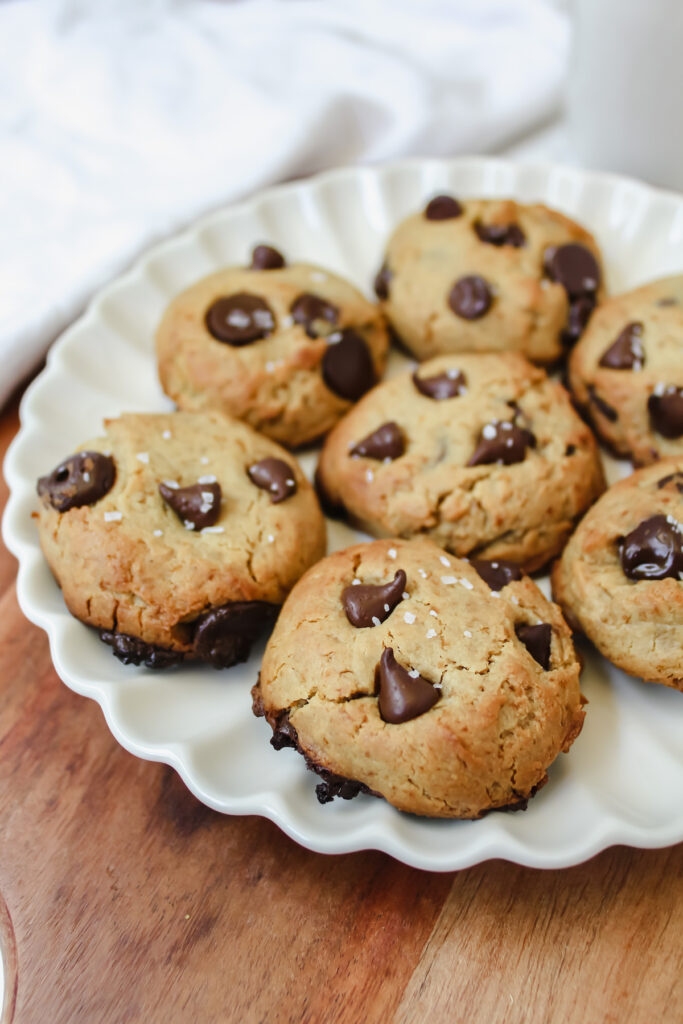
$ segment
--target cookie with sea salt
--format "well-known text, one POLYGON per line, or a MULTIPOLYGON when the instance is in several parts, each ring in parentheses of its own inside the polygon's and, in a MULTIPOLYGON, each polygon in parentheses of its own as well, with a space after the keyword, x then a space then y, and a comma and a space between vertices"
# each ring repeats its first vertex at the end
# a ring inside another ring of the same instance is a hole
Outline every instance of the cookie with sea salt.
POLYGON ((272 621, 289 590, 306 569, 325 553, 325 524, 315 495, 294 457, 241 422, 217 412, 165 414, 129 414, 105 422, 105 435, 85 444, 37 482, 40 501, 38 524, 40 544, 72 614, 95 628, 120 660, 155 668, 197 658, 223 668, 246 658, 253 639, 272 621))
POLYGON ((320 457, 317 479, 322 500, 331 511, 344 509, 359 526, 378 536, 425 536, 457 555, 518 561, 528 572, 540 568, 561 550, 577 520, 604 488, 603 473, 594 437, 573 408, 564 388, 516 353, 494 355, 441 356, 375 387, 329 434, 320 457))
POLYGON ((595 312, 583 336, 572 352, 569 363, 569 383, 577 404, 584 410, 600 437, 616 454, 633 459, 638 464, 648 464, 658 459, 683 453, 683 274, 656 281, 605 301, 595 312))
POLYGON ((322 780, 316 789, 320 802, 370 791, 402 810, 432 817, 475 818, 491 809, 522 805, 547 781, 547 769, 561 751, 567 751, 581 729, 584 714, 579 686, 579 665, 568 628, 560 612, 516 566, 459 560, 427 541, 382 540, 336 552, 309 570, 290 593, 268 644, 253 697, 255 714, 265 716, 273 730, 273 747, 295 746, 322 780))
POLYGON ((585 632, 602 654, 627 673, 683 691, 683 455, 643 468, 610 487, 582 520, 552 572, 553 592, 571 623, 585 632))
POLYGON ((250 267, 226 268, 194 284, 171 302, 157 330, 156 346, 160 379, 165 392, 184 410, 218 409, 246 421, 254 428, 288 447, 297 447, 323 436, 364 392, 377 382, 384 369, 388 340, 384 319, 377 306, 365 299, 357 289, 337 275, 306 263, 286 264, 281 254, 269 246, 256 246, 250 267))
POLYGON ((504 199, 462 199, 444 195, 433 198, 423 210, 405 219, 388 240, 384 261, 375 280, 375 291, 394 330, 406 347, 422 360, 442 353, 516 351, 540 365, 555 362, 578 339, 603 291, 600 250, 590 232, 558 212, 541 205, 527 205, 504 199))

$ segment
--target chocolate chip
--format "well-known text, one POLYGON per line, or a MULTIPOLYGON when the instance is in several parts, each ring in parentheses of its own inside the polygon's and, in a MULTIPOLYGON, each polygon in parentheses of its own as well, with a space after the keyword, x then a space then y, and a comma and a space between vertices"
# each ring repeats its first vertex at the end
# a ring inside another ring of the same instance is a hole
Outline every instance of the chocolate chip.
POLYGON ((267 303, 261 297, 245 292, 241 292, 217 299, 207 310, 205 318, 207 329, 216 340, 237 347, 243 346, 268 336, 275 328, 275 317, 267 303))
POLYGON ((282 460, 272 457, 268 457, 251 465, 248 470, 248 476, 257 487, 268 491, 272 503, 279 503, 295 493, 297 488, 294 472, 290 466, 282 460))
POLYGON ((248 657, 250 648, 261 632, 274 621, 279 610, 278 606, 261 601, 233 602, 209 610, 198 617, 194 624, 194 651, 197 657, 217 668, 226 668, 243 661, 248 657))
POLYGON ((523 461, 526 456, 527 448, 536 448, 536 438, 532 432, 510 421, 495 421, 485 425, 480 434, 477 447, 466 466, 472 466, 495 463, 509 465, 523 461))
POLYGON ((187 529, 197 531, 214 525, 219 517, 221 501, 221 486, 215 482, 206 484, 198 483, 184 488, 174 487, 165 481, 159 485, 159 491, 163 499, 183 523, 187 529))
POLYGON ((116 658, 124 664, 143 665, 150 669, 164 669, 182 662, 184 658, 184 653, 148 643, 130 635, 111 631, 104 630, 100 632, 100 638, 103 642, 112 647, 112 652, 116 658))
POLYGON ((596 305, 596 297, 587 295, 570 301, 567 318, 567 322, 561 333, 561 339, 564 345, 571 346, 579 339, 590 319, 596 305))
POLYGON ((683 579, 683 525, 663 514, 658 514, 643 521, 633 530, 620 540, 619 555, 622 568, 626 576, 635 580, 660 580, 666 578, 683 579))
POLYGON ((666 476, 658 481, 657 486, 659 490, 670 485, 676 487, 679 492, 683 494, 683 472, 677 471, 666 476))
POLYGON ((376 685, 379 695, 379 710, 381 718, 386 722, 393 724, 403 723, 421 715, 430 709, 439 699, 440 691, 418 673, 412 674, 398 663, 391 648, 384 648, 376 673, 376 685))
POLYGON ((493 591, 500 591, 509 583, 523 578, 523 574, 518 564, 511 561, 499 559, 495 561, 472 559, 470 564, 489 587, 493 591))
POLYGON ((323 781, 317 785, 315 790, 317 799, 320 804, 330 803, 336 796, 346 800, 352 799, 361 793, 369 793, 370 791, 366 785, 357 781, 347 778, 317 767, 313 769, 323 777, 323 781))
POLYGON ((426 219, 436 221, 456 218, 462 215, 463 211, 462 205, 454 198, 448 195, 440 195, 433 198, 427 205, 424 212, 426 219))
POLYGON ((301 293, 293 302, 290 308, 290 312, 295 322, 302 325, 309 337, 314 338, 328 334, 331 326, 337 323, 339 312, 338 308, 331 303, 312 293, 301 293))
POLYGON ((589 249, 579 243, 570 243, 554 248, 550 248, 546 251, 544 259, 544 268, 550 278, 563 286, 571 298, 577 298, 587 294, 591 295, 598 291, 601 277, 600 270, 596 258, 589 249))
POLYGON ((413 375, 413 383, 419 392, 429 398, 436 400, 444 400, 459 396, 466 391, 466 377, 459 369, 450 369, 441 374, 425 378, 418 376, 417 371, 413 375))
POLYGON ((674 297, 666 297, 659 299, 655 304, 659 307, 668 307, 678 305, 678 300, 674 297))
POLYGON ((600 396, 597 393, 594 386, 590 385, 587 388, 589 399, 600 413, 611 422, 616 422, 618 418, 618 412, 611 406, 600 396))
POLYGON ((276 249, 267 245, 258 245, 253 249, 252 256, 251 269, 260 270, 264 270, 279 269, 285 266, 285 260, 282 254, 276 249))
POLYGON ((576 445, 570 443, 566 446, 565 451, 565 456, 572 456, 576 451, 576 445))
POLYGON ((350 451, 350 455, 371 458, 377 460, 393 460, 403 455, 405 448, 404 438, 400 428, 393 420, 383 424, 353 447, 350 451))
POLYGON ((271 746, 276 750, 280 750, 286 748, 293 748, 298 749, 299 744, 297 731, 291 723, 289 709, 279 713, 271 724, 273 729, 273 734, 270 740, 271 746))
POLYGON ((384 261, 374 280, 374 290, 378 299, 385 302, 389 297, 389 289, 390 283, 393 277, 393 273, 384 261))
POLYGON ((85 451, 70 456, 56 467, 48 476, 42 477, 37 481, 37 492, 41 498, 47 498, 48 503, 59 512, 65 512, 72 508, 93 504, 102 498, 113 486, 116 474, 116 467, 112 457, 93 451, 85 451))
POLYGON ((653 428, 660 435, 669 439, 676 439, 683 436, 683 388, 672 385, 666 387, 659 385, 648 399, 648 408, 653 428))
POLYGON ((644 364, 644 356, 641 339, 643 332, 643 324, 639 322, 632 322, 625 326, 611 346, 605 352, 600 360, 599 365, 606 368, 617 369, 631 369, 640 370, 644 364))
POLYGON ((517 248, 524 246, 526 242, 526 236, 518 224, 501 225, 495 224, 485 225, 480 222, 475 222, 474 229, 477 235, 482 242, 499 247, 506 246, 511 246, 517 248))
POLYGON ((478 275, 470 275, 459 279, 452 288, 449 297, 449 305, 455 314, 466 320, 474 320, 483 317, 491 307, 492 301, 492 294, 486 281, 478 275))
POLYGON ((341 397, 354 402, 375 384, 376 378, 372 358, 365 340, 355 331, 347 328, 330 336, 330 343, 324 354, 322 362, 322 372, 324 381, 328 388, 341 397))
POLYGON ((364 628, 379 625, 386 620, 394 609, 402 601, 407 579, 404 570, 397 570, 393 580, 383 585, 357 584, 346 587, 342 592, 341 601, 348 620, 355 628, 364 628))
POLYGON ((518 638, 524 645, 530 654, 541 666, 544 670, 548 670, 550 663, 551 637, 552 630, 549 624, 544 623, 536 625, 519 624, 515 626, 515 632, 518 638))

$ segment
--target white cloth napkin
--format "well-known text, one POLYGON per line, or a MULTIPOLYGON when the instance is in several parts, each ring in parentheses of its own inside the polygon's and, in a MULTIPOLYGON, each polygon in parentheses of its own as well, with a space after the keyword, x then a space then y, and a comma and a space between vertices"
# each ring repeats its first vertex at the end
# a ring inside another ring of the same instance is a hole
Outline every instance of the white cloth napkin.
POLYGON ((0 405, 97 287, 122 268, 151 241, 179 228, 202 212, 272 182, 344 163, 370 162, 405 154, 447 154, 495 149, 549 116, 558 101, 568 42, 567 18, 544 0, 252 0, 240 3, 190 0, 13 0, 0 6, 0 405))

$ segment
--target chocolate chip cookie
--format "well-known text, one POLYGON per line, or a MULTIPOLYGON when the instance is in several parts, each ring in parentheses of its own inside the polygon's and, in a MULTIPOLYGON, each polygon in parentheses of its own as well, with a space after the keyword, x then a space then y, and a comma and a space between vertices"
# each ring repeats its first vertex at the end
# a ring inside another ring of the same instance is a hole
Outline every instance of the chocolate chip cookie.
POLYGON ((286 265, 281 254, 267 245, 255 247, 250 268, 231 267, 203 279, 173 300, 158 327, 156 342, 160 379, 165 392, 184 410, 218 409, 246 421, 254 428, 288 447, 297 447, 324 435, 350 406, 378 380, 384 368, 388 341, 383 315, 348 282, 329 272, 307 264, 286 265))
POLYGON ((523 805, 547 780, 547 768, 578 736, 584 716, 579 685, 579 667, 568 628, 559 610, 517 567, 456 559, 428 541, 383 540, 354 546, 325 558, 305 574, 286 601, 264 656, 260 679, 253 692, 255 714, 264 715, 273 729, 272 746, 297 748, 321 779, 316 791, 320 802, 364 792, 381 796, 401 810, 434 817, 475 818, 494 808, 523 805))
POLYGON ((683 690, 683 455, 650 466, 613 485, 584 517, 552 571, 553 593, 573 625, 583 630, 604 655, 627 673, 683 690))
POLYGON ((450 352, 518 351, 536 363, 549 364, 557 360, 579 337, 603 291, 600 251, 593 237, 585 229, 558 212, 541 205, 523 205, 512 200, 458 199, 446 195, 433 198, 424 209, 400 223, 387 244, 385 259, 375 279, 375 291, 396 334, 419 360, 450 352))
POLYGON ((246 658, 252 641, 275 616, 288 591, 305 570, 325 553, 325 525, 315 495, 294 457, 247 426, 218 412, 161 414, 130 414, 105 422, 105 436, 84 445, 38 481, 40 543, 71 613, 96 629, 122 661, 158 668, 189 658, 225 667, 246 658))
POLYGON ((648 464, 659 458, 683 453, 683 274, 657 281, 607 300, 596 311, 569 361, 569 382, 577 403, 586 413, 603 441, 619 455, 631 458, 638 464, 648 464))
POLYGON ((516 353, 492 355, 441 356, 374 388, 331 432, 322 451, 317 476, 320 496, 330 511, 345 509, 359 526, 376 535, 427 536, 456 555, 518 561, 529 571, 538 569, 561 550, 579 517, 604 488, 603 473, 594 437, 573 408, 565 389, 516 353))

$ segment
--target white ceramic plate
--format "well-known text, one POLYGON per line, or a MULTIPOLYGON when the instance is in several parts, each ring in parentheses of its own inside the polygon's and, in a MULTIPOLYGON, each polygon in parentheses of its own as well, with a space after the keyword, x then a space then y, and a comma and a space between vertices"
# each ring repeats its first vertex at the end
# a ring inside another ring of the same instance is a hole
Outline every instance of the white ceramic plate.
MULTIPOLYGON (((391 227, 435 193, 501 196, 548 203, 579 219, 596 233, 605 255, 611 291, 683 269, 683 197, 658 192, 632 181, 556 167, 467 158, 450 161, 412 160, 376 168, 344 169, 271 190, 208 217, 186 233, 152 250, 129 272, 100 293, 86 312, 51 348, 46 368, 28 390, 21 406, 22 427, 7 456, 4 470, 12 492, 2 526, 6 544, 19 560, 18 598, 25 615, 48 632, 55 668, 68 687, 99 702, 113 735, 134 755, 171 764, 199 799, 221 812, 267 816, 303 846, 331 854, 375 847, 419 868, 451 871, 494 857, 546 868, 572 865, 615 843, 657 848, 683 839, 683 697, 677 692, 625 677, 587 646, 582 688, 590 702, 584 729, 568 756, 561 755, 550 770, 550 781, 523 813, 494 813, 476 822, 429 821, 401 813, 368 795, 319 807, 314 794, 315 778, 293 750, 273 751, 268 742, 270 727, 252 716, 249 691, 258 671, 260 650, 245 665, 223 672, 196 666, 160 673, 120 665, 93 632, 70 617, 42 556, 30 512, 36 507, 35 480, 84 439, 98 434, 102 418, 128 410, 162 410, 171 407, 159 388, 153 354, 153 332, 167 302, 183 287, 226 264, 244 263, 254 242, 266 240, 282 249, 289 260, 306 259, 339 271, 367 291, 391 227)), ((330 523, 331 549, 348 545, 360 536, 346 527, 330 523)), ((611 477, 626 470, 613 463, 611 477)))

